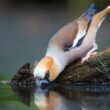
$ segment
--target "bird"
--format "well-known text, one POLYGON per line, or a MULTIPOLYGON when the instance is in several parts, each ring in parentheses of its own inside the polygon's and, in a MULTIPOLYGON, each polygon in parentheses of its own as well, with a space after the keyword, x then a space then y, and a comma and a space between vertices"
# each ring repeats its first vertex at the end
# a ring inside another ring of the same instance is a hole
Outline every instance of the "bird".
POLYGON ((97 13, 96 12, 95 5, 93 4, 87 9, 88 10, 84 13, 78 18, 62 27, 58 32, 53 35, 49 42, 46 53, 42 59, 38 62, 34 64, 33 74, 36 80, 37 81, 41 81, 46 80, 44 81, 50 82, 54 81, 65 68, 68 65, 78 59, 82 59, 82 62, 86 61, 95 50, 97 49, 97 45, 95 41, 97 31, 101 25, 101 24, 105 17, 110 11, 110 6, 107 7, 101 11, 97 13))

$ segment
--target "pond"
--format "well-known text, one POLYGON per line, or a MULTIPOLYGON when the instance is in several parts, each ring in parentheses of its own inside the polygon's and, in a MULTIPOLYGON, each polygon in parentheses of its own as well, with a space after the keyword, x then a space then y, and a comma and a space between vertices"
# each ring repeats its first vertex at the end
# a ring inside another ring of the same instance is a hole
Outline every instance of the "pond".
POLYGON ((110 106, 110 89, 108 86, 104 86, 98 87, 100 86, 92 87, 93 86, 86 87, 88 86, 81 87, 69 86, 71 85, 65 86, 57 85, 53 87, 46 89, 42 89, 34 87, 29 87, 21 88, 13 87, 10 85, 6 85, 0 84, 0 110, 25 110, 23 109, 30 110, 109 110, 110 106))

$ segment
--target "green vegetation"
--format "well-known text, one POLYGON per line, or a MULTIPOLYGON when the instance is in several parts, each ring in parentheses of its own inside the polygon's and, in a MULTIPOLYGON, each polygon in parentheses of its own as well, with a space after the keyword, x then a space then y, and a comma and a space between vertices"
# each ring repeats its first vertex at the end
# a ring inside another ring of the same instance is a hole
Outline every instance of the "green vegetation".
MULTIPOLYGON (((30 102, 30 106, 27 105, 23 103, 20 96, 15 92, 13 90, 11 86, 11 85, 4 84, 0 83, 0 110, 3 109, 4 110, 8 110, 6 109, 10 110, 14 109, 12 110, 25 110, 23 109, 29 110, 27 109, 32 110, 37 110, 37 109, 34 104, 33 100, 33 96, 30 100, 32 100, 30 102)), ((13 75, 7 74, 1 74, 0 77, 0 81, 3 80, 11 80, 12 76, 13 75)))
POLYGON ((109 65, 110 58, 110 54, 105 54, 99 57, 96 57, 95 59, 90 62, 90 66, 91 65, 96 68, 97 71, 103 74, 105 75, 103 76, 106 76, 109 80, 110 74, 109 75, 110 69, 110 65, 109 67, 110 63, 109 65))
POLYGON ((22 102, 19 96, 15 93, 14 92, 12 89, 11 85, 6 85, 0 84, 0 109, 8 110, 6 109, 11 110, 25 110, 23 109, 29 110, 27 109, 32 110, 37 110, 37 109, 34 104, 33 99, 33 97, 32 97, 30 106, 25 105, 27 104, 22 103, 22 102))

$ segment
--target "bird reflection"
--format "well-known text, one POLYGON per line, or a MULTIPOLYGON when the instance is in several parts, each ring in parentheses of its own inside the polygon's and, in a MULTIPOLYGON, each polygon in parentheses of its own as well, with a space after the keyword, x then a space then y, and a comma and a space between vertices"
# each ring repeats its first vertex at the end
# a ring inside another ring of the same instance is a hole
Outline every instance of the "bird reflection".
POLYGON ((103 106, 103 104, 106 108, 109 104, 109 102, 107 101, 100 100, 101 97, 102 99, 109 96, 110 98, 110 94, 107 93, 109 92, 103 92, 102 87, 100 91, 100 88, 94 89, 89 89, 88 86, 86 90, 86 88, 81 89, 80 87, 79 91, 77 87, 77 89, 70 89, 63 87, 58 87, 57 89, 57 87, 52 90, 48 90, 36 89, 35 93, 34 94, 34 102, 36 106, 39 110, 88 110, 92 108, 96 109, 98 110, 100 107, 100 110, 103 106), (98 106, 96 105, 97 103, 98 105, 98 106))
POLYGON ((106 87, 99 87, 94 88, 90 87, 87 86, 87 87, 68 87, 56 86, 58 87, 47 88, 43 89, 39 87, 31 87, 25 88, 13 87, 14 92, 18 95, 21 101, 31 107, 33 107, 29 104, 31 103, 31 98, 34 94, 34 105, 35 105, 37 110, 91 110, 95 109, 99 110, 103 108, 103 110, 108 110, 110 107, 110 90, 108 86, 106 87))
POLYGON ((33 91, 34 93, 34 88, 32 86, 28 87, 24 86, 26 87, 13 86, 12 84, 12 89, 14 93, 18 96, 20 101, 28 106, 32 106, 30 105, 31 103, 31 98, 33 91))
POLYGON ((54 110, 57 106, 60 100, 60 96, 57 92, 53 91, 50 91, 50 92, 46 90, 47 91, 37 90, 36 89, 34 96, 34 101, 35 105, 40 109, 38 110, 54 110))

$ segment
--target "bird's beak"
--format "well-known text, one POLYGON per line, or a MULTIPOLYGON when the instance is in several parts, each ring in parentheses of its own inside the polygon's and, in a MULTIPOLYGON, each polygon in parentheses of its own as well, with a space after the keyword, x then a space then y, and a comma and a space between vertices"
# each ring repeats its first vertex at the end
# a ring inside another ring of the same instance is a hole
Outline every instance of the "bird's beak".
POLYGON ((41 78, 39 77, 35 77, 36 80, 41 80, 41 78))
POLYGON ((35 80, 36 84, 36 86, 39 88, 46 88, 48 85, 49 83, 50 82, 44 79, 36 78, 36 82, 35 80))

